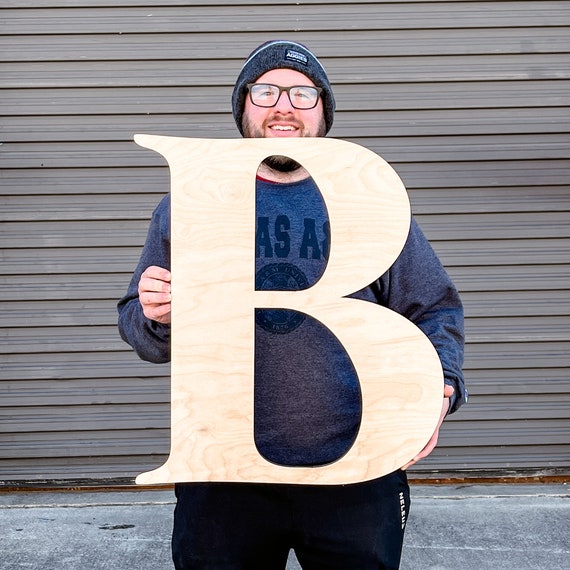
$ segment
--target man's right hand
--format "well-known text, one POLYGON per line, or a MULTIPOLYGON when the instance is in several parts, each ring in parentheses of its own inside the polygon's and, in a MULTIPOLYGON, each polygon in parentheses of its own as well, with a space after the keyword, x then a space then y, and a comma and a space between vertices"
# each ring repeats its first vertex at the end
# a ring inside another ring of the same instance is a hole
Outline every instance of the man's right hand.
POLYGON ((149 266, 143 273, 139 281, 138 288, 139 299, 145 316, 150 319, 163 324, 169 324, 171 321, 171 272, 161 267, 153 266, 149 266))

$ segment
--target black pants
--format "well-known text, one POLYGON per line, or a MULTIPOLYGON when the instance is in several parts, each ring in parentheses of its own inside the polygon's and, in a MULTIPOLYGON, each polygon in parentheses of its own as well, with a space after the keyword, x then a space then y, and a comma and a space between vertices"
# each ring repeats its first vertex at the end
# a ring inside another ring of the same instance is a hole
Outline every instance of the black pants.
POLYGON ((291 547, 304 570, 362 570, 395 569, 399 567, 406 518, 409 511, 409 489, 405 472, 399 471, 369 482, 343 486, 286 485, 215 483, 176 484, 177 505, 175 510, 172 542, 173 558, 176 570, 284 570, 291 547))

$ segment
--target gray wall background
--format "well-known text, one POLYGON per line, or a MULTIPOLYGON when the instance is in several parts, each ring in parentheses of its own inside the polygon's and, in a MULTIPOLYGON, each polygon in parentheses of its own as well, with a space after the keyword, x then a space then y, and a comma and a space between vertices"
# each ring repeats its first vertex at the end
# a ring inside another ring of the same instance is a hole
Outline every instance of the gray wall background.
POLYGON ((169 450, 169 367, 142 363, 117 336, 115 304, 125 289, 141 249, 151 211, 169 187, 168 172, 161 157, 132 143, 136 132, 211 138, 238 137, 230 112, 231 87, 248 52, 267 39, 288 38, 305 43, 321 57, 335 88, 339 108, 331 135, 367 146, 392 163, 409 190, 414 213, 460 289, 466 308, 468 341, 465 370, 472 401, 446 423, 438 450, 413 471, 417 476, 567 473, 570 466, 569 185, 570 1, 460 1, 264 2, 84 0, 5 1, 0 10, 0 253, 2 264, 0 279, 0 477, 1 481, 132 477, 162 463, 169 450))

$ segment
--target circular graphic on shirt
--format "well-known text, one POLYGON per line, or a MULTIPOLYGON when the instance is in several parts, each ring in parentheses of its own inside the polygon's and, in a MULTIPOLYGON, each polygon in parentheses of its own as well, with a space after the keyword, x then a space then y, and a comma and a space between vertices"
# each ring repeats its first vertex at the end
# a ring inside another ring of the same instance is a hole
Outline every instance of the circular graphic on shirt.
MULTIPOLYGON (((257 272, 255 284, 256 290, 265 290, 286 291, 308 289, 309 283, 305 273, 296 266, 289 263, 273 263, 265 266, 257 272)), ((256 323, 266 331, 276 334, 287 334, 298 328, 306 318, 304 314, 290 309, 256 309, 256 323)))

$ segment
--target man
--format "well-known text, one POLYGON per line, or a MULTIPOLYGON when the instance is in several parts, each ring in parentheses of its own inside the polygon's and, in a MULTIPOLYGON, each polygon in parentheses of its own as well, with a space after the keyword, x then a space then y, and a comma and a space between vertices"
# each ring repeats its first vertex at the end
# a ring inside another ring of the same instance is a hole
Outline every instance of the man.
MULTIPOLYGON (((283 570, 291 547, 305 570, 399 568, 406 516, 409 511, 409 490, 404 469, 372 481, 341 486, 204 483, 177 484, 172 548, 176 570, 204 569, 283 570)), ((293 310, 256 310, 255 371, 255 439, 259 452, 269 461, 286 466, 325 465, 347 453, 357 434, 360 416, 360 398, 357 378, 349 358, 335 337, 319 322, 293 310)), ((256 289, 304 289, 315 283, 325 270, 330 236, 326 207, 315 184, 303 166, 284 156, 271 157, 260 165, 256 186, 256 289)), ((334 118, 335 101, 327 75, 317 58, 305 46, 289 41, 270 41, 259 47, 247 59, 236 82, 232 98, 233 115, 243 137, 316 137, 328 134, 334 118)), ((445 377, 440 425, 424 450, 405 467, 430 454, 437 442, 439 427, 446 414, 456 410, 466 399, 461 370, 463 355, 463 313, 458 293, 414 220, 405 246, 391 269, 354 297, 382 304, 411 320, 429 337, 439 354, 445 377)), ((169 200, 167 195, 155 210, 141 258, 125 297, 119 303, 119 325, 122 336, 144 360, 163 363, 170 359, 170 253, 169 200)))

